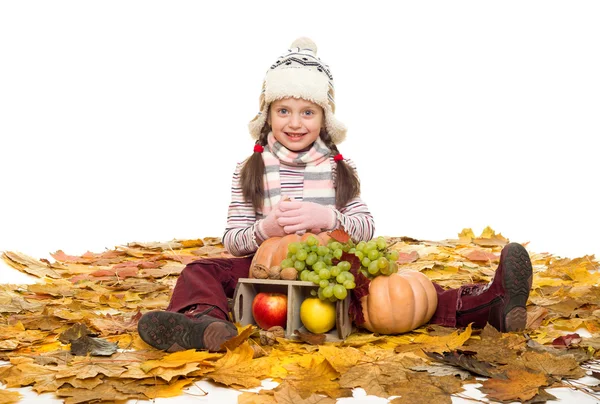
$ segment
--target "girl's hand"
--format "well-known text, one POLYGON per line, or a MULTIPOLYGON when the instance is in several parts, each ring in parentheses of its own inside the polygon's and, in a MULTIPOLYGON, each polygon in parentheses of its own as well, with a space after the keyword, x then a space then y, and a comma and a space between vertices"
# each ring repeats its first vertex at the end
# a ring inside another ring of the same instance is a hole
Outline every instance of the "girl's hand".
POLYGON ((258 222, 258 232, 261 237, 265 240, 271 237, 281 237, 287 234, 282 226, 278 222, 278 218, 281 213, 280 208, 280 204, 277 204, 266 217, 258 222))
POLYGON ((289 201, 281 201, 279 205, 278 223, 283 229, 288 234, 300 231, 307 230, 314 232, 318 232, 326 230, 330 230, 336 227, 336 215, 333 209, 330 207, 311 202, 289 201))

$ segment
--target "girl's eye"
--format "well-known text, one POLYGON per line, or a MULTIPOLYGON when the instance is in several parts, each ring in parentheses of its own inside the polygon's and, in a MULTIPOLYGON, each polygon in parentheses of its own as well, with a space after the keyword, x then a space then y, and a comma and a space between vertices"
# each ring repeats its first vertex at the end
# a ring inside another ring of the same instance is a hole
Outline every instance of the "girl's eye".
POLYGON ((305 115, 306 115, 310 116, 314 114, 314 112, 310 110, 306 110, 308 111, 305 111, 305 115))
POLYGON ((284 114, 286 114, 288 112, 287 109, 283 108, 279 110, 279 113, 284 114))

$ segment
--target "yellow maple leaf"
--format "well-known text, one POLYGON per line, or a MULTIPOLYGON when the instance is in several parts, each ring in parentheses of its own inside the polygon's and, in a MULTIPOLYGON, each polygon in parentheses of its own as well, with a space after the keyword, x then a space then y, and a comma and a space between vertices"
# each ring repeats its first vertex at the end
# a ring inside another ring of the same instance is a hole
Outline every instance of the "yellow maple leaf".
POLYGON ((249 338, 252 333, 256 330, 256 327, 251 324, 244 326, 236 326, 238 330, 238 335, 230 339, 221 345, 221 349, 224 350, 226 349, 233 350, 236 348, 249 338))
POLYGON ((237 404, 275 404, 279 403, 275 399, 273 390, 266 390, 262 389, 258 393, 246 392, 242 393, 238 398, 237 404))
POLYGON ((492 238, 497 235, 496 234, 495 232, 490 226, 486 226, 483 230, 480 236, 482 238, 492 238))
POLYGON ((561 318, 550 321, 556 329, 570 331, 574 331, 578 329, 583 326, 584 320, 580 318, 563 319, 561 318))
POLYGON ((386 337, 381 335, 377 335, 370 333, 351 333, 345 340, 341 342, 341 345, 346 346, 358 347, 367 344, 379 341, 385 339, 386 337))
POLYGON ((303 397, 294 389, 288 384, 276 389, 274 393, 274 397, 277 404, 335 404, 336 400, 332 398, 328 397, 324 397, 316 394, 313 394, 307 397, 303 397))
POLYGON ((165 355, 164 357, 159 360, 153 360, 147 361, 141 364, 140 367, 145 373, 157 367, 168 368, 174 368, 179 367, 188 363, 195 362, 201 363, 205 361, 219 358, 223 356, 223 354, 217 353, 211 353, 207 351, 197 351, 193 349, 181 351, 165 355))
POLYGON ((252 361, 254 352, 246 340, 245 342, 233 351, 228 350, 226 354, 215 363, 215 370, 205 375, 219 383, 237 388, 241 387, 246 388, 256 387, 261 385, 261 380, 269 373, 270 363, 266 361, 252 361))
POLYGON ((471 324, 461 333, 458 330, 449 335, 441 336, 418 335, 413 341, 413 345, 402 345, 397 347, 395 352, 403 352, 412 351, 419 349, 430 352, 442 353, 451 351, 462 346, 471 336, 472 331, 471 324))
POLYGON ((188 363, 182 366, 174 368, 161 368, 161 367, 153 369, 152 373, 158 377, 168 382, 170 382, 174 377, 181 376, 185 376, 199 369, 198 363, 188 363))
POLYGON ((33 363, 33 359, 27 358, 18 358, 22 360, 17 362, 1 375, 0 380, 9 387, 20 387, 32 384, 37 380, 41 380, 48 376, 54 379, 56 374, 56 372, 44 366, 33 363))
POLYGON ((19 402, 22 397, 22 396, 19 392, 6 390, 4 389, 0 389, 0 404, 10 404, 19 402))
POLYGON ((112 363, 100 360, 96 361, 92 359, 85 359, 83 360, 78 360, 74 361, 68 366, 65 365, 57 366, 57 378, 69 377, 74 376, 79 379, 83 379, 96 377, 99 373, 109 377, 118 377, 127 370, 121 363, 112 363))
POLYGON ((293 367, 297 365, 304 367, 308 367, 314 358, 321 355, 316 352, 310 352, 298 353, 277 349, 272 349, 268 357, 266 357, 255 359, 255 361, 263 361, 265 360, 270 362, 271 366, 268 376, 269 377, 280 380, 286 377, 289 373, 287 368, 291 366, 293 367))
POLYGON ((184 247, 182 248, 187 248, 200 247, 204 246, 204 242, 200 239, 192 239, 190 240, 176 240, 184 247))
POLYGON ((330 397, 339 397, 342 393, 338 380, 340 375, 325 358, 319 362, 314 359, 308 368, 297 367, 296 369, 290 371, 290 373, 284 380, 292 386, 299 394, 304 399, 305 399, 316 393, 326 394, 330 397))
POLYGON ((332 345, 321 345, 319 348, 319 353, 331 364, 334 369, 340 373, 342 373, 354 366, 365 356, 360 350, 351 347, 339 348, 332 345))
POLYGON ((471 228, 464 228, 458 235, 460 241, 463 242, 470 243, 472 239, 476 238, 475 237, 474 233, 471 228))

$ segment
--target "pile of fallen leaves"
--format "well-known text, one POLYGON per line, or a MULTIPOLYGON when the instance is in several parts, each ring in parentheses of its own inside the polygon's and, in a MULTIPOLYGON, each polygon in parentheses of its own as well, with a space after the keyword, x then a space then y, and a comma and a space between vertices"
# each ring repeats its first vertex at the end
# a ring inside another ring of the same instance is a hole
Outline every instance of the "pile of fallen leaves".
MULTIPOLYGON (((211 353, 191 350, 169 354, 153 349, 140 340, 136 330, 138 318, 146 311, 166 308, 177 276, 188 262, 207 257, 230 257, 216 237, 194 240, 176 240, 164 243, 133 243, 97 254, 89 252, 81 256, 70 256, 61 251, 51 254, 55 261, 39 260, 17 252, 4 252, 1 258, 12 267, 40 278, 40 283, 29 285, 0 285, 0 359, 10 363, 0 368, 0 381, 10 388, 31 385, 36 393, 53 392, 67 403, 170 397, 182 394, 183 389, 204 378, 238 390, 259 387, 262 379, 271 378, 280 383, 277 388, 256 393, 242 392, 238 403, 334 403, 336 398, 350 396, 353 388, 361 387, 369 394, 392 399, 391 403, 451 403, 451 396, 460 397, 465 383, 476 383, 475 377, 484 377, 481 390, 490 400, 543 402, 555 398, 544 389, 569 385, 593 395, 597 388, 580 385, 576 380, 587 374, 597 375, 590 364, 600 355, 600 316, 597 262, 594 256, 568 259, 530 252, 534 270, 533 288, 528 307, 528 327, 525 333, 500 333, 490 326, 482 330, 468 328, 460 330, 428 325, 409 333, 395 336, 382 336, 356 330, 343 342, 315 344, 312 340, 294 341, 278 337, 266 338, 253 326, 239 326, 239 336, 228 342, 226 353, 211 353), (583 327, 593 336, 583 339, 575 331, 583 327)), ((455 239, 436 242, 389 236, 388 243, 400 253, 399 268, 420 271, 443 287, 457 287, 469 283, 485 283, 490 281, 498 264, 501 249, 509 240, 487 228, 478 238, 467 228, 455 239)), ((0 388, 0 403, 18 402, 20 396, 18 392, 0 388)))

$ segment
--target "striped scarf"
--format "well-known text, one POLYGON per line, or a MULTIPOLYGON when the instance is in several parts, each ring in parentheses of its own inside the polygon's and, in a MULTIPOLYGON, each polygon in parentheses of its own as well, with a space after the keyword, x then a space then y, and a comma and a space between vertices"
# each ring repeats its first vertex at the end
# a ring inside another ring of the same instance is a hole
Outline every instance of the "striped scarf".
POLYGON ((265 166, 264 188, 265 194, 262 213, 265 217, 281 199, 280 164, 296 166, 305 166, 303 190, 303 201, 313 202, 325 205, 335 205, 335 190, 332 175, 332 169, 330 161, 330 151, 320 137, 315 141, 309 150, 301 152, 295 152, 288 149, 276 140, 273 134, 269 132, 268 139, 268 145, 262 153, 265 166))

